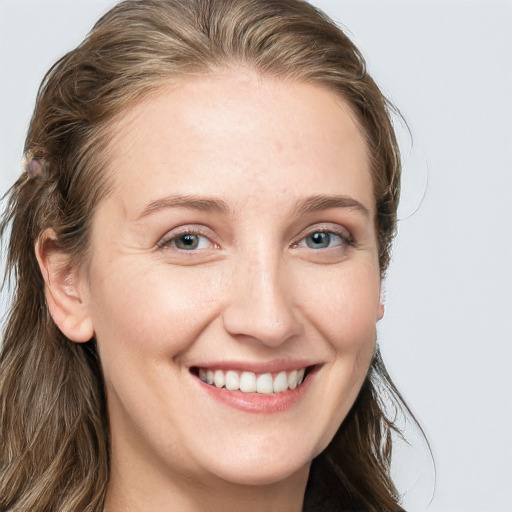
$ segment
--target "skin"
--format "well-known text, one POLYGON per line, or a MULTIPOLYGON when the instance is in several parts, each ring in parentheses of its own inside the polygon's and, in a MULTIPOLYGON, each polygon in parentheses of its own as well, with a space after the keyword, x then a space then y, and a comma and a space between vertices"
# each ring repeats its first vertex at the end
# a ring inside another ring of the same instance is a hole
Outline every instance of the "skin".
POLYGON ((311 460, 326 447, 351 407, 366 376, 375 344, 375 328, 384 311, 379 301, 380 277, 375 227, 375 211, 366 146, 350 109, 335 94, 317 85, 281 81, 239 69, 188 80, 164 89, 122 114, 109 148, 109 168, 114 180, 113 193, 100 204, 92 219, 91 258, 83 268, 63 271, 62 257, 47 242, 38 247, 39 260, 46 278, 48 303, 55 321, 69 338, 80 343, 96 335, 105 378, 111 428, 112 470, 105 510, 112 511, 300 511, 311 460), (292 407, 273 413, 243 411, 213 399, 189 368, 217 361, 260 363, 297 360, 316 365, 306 390, 292 407), (312 211, 297 208, 313 196, 343 197, 354 204, 329 203, 312 211), (198 235, 199 248, 185 251, 175 244, 185 232, 198 235), (309 236, 320 231, 331 232, 329 244, 308 246, 309 236), (189 205, 176 206, 176 196, 186 197, 189 205), (222 201, 221 209, 206 203, 205 199, 222 201), (190 196, 201 196, 202 202, 190 204, 190 196))

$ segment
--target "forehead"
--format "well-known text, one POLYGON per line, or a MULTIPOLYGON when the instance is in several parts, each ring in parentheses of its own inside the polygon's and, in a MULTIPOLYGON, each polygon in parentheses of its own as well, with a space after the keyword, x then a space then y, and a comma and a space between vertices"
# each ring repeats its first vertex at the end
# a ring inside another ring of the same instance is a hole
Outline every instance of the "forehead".
POLYGON ((140 206, 152 196, 168 194, 232 195, 232 201, 245 204, 244 191, 266 197, 270 194, 285 201, 294 195, 347 193, 358 196, 371 211, 373 204, 367 149, 351 108, 338 96, 323 86, 265 77, 248 70, 233 70, 205 76, 190 78, 162 88, 150 97, 132 107, 121 115, 109 146, 108 167, 114 178, 114 196, 129 196, 130 206, 140 206))

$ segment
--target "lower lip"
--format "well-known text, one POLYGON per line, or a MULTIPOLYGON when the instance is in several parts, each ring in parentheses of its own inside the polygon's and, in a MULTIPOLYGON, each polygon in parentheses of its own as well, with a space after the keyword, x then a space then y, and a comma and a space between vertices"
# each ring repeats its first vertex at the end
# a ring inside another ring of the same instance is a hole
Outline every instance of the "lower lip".
POLYGON ((275 413, 284 411, 292 407, 300 401, 309 388, 314 377, 313 372, 309 372, 302 384, 293 390, 283 392, 269 395, 257 393, 244 393, 240 391, 230 391, 225 388, 221 388, 205 383, 198 378, 194 376, 201 389, 211 397, 225 405, 247 412, 260 413, 275 413))

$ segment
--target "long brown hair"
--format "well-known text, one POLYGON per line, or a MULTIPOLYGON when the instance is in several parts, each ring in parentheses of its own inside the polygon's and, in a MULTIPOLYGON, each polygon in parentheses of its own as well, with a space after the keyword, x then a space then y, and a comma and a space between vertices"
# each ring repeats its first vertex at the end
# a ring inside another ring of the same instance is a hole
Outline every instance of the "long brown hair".
MULTIPOLYGON (((48 163, 49 175, 40 181, 24 173, 10 190, 1 230, 10 230, 7 259, 8 274, 14 282, 13 298, 0 357, 0 505, 1 511, 60 512, 101 512, 109 477, 108 425, 101 369, 94 340, 84 344, 71 343, 56 327, 46 306, 43 279, 35 257, 34 245, 46 228, 55 230, 58 247, 79 264, 87 258, 89 229, 96 205, 109 193, 108 175, 104 172, 107 146, 117 119, 128 106, 155 91, 163 84, 191 75, 205 74, 234 65, 244 65, 270 76, 324 85, 343 98, 353 109, 368 147, 375 200, 380 267, 384 276, 395 231, 400 185, 400 157, 391 122, 389 104, 366 71, 364 59, 348 37, 321 12, 302 0, 124 0, 101 18, 81 45, 56 63, 43 80, 26 141, 25 152, 48 163)), ((398 494, 390 476, 392 419, 387 419, 379 389, 384 386, 398 404, 407 409, 387 373, 377 349, 367 377, 354 406, 327 449, 313 462, 304 503, 305 510, 338 510, 401 511, 398 494)))

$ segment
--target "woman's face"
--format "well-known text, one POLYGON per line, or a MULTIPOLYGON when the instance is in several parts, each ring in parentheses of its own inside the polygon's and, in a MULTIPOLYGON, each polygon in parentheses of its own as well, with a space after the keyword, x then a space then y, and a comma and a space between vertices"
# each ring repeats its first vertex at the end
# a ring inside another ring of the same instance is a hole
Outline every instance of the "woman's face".
POLYGON ((353 404, 367 372, 374 348, 376 323, 383 314, 379 299, 380 282, 369 162, 362 136, 348 107, 334 94, 319 86, 280 81, 242 70, 187 80, 134 106, 122 117, 109 148, 109 168, 114 180, 113 193, 101 203, 94 215, 91 235, 92 255, 86 269, 83 300, 93 325, 105 378, 112 439, 112 474, 135 471, 139 478, 217 478, 237 484, 269 484, 308 470, 310 461, 326 447, 353 404))

